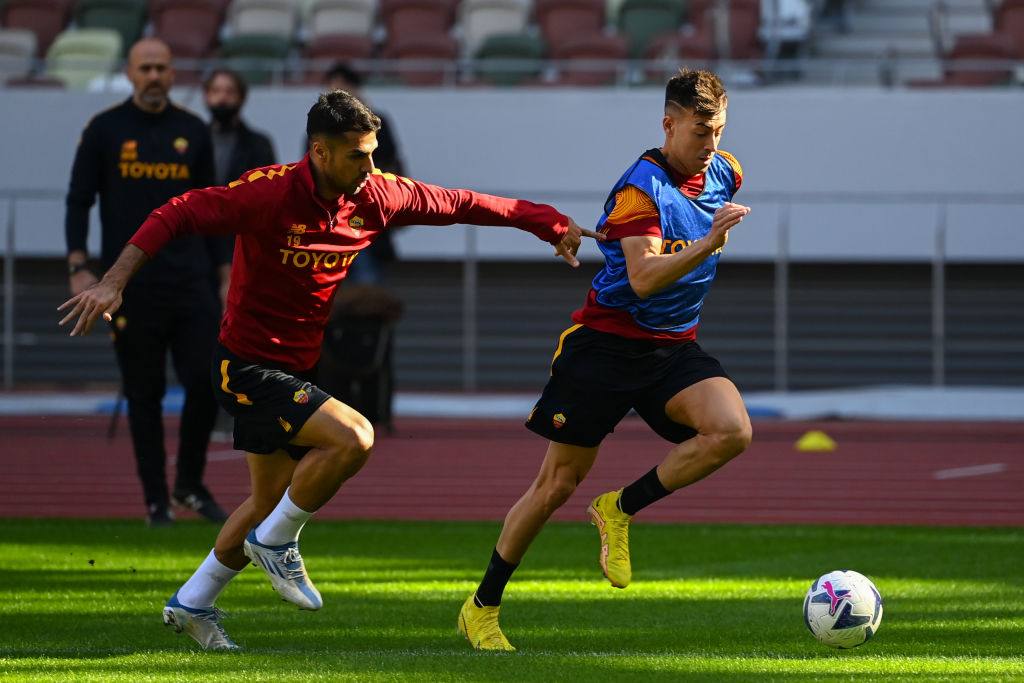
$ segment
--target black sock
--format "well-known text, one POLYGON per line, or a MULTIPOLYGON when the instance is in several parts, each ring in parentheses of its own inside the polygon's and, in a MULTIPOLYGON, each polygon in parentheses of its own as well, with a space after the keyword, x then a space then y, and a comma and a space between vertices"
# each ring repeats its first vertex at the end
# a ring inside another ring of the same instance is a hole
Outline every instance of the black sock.
POLYGON ((621 511, 632 516, 641 509, 672 493, 662 485, 657 473, 656 467, 623 489, 619 503, 621 511))
POLYGON ((503 592, 518 564, 512 564, 505 561, 495 548, 492 554, 490 562, 483 578, 476 592, 476 603, 478 607, 500 605, 503 592))

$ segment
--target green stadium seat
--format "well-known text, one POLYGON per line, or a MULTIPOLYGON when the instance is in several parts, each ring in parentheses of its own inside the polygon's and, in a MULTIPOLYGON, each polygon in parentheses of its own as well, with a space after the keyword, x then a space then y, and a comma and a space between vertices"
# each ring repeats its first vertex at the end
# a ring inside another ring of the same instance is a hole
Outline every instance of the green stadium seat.
POLYGON ((487 37, 476 54, 476 75, 479 80, 491 84, 504 86, 519 85, 540 79, 544 64, 544 44, 539 36, 528 34, 498 34, 487 37))
POLYGON ((229 36, 223 40, 219 50, 220 59, 229 67, 241 73, 251 85, 264 85, 270 83, 276 74, 282 73, 291 48, 291 41, 281 35, 270 34, 242 33, 229 36))
POLYGON ((118 31, 107 28, 82 28, 65 31, 58 35, 47 53, 45 71, 46 77, 62 81, 68 88, 83 89, 95 78, 111 74, 121 62, 123 46, 121 35, 118 31))
POLYGON ((618 14, 618 24, 620 32, 628 38, 630 58, 641 58, 655 39, 660 36, 677 32, 683 22, 684 8, 683 0, 624 0, 618 14))
POLYGON ((74 11, 74 20, 77 28, 113 29, 121 35, 123 55, 141 37, 147 16, 146 0, 79 0, 74 11))
POLYGON ((489 36, 496 35, 505 35, 518 34, 525 31, 532 9, 531 3, 523 0, 462 0, 459 9, 459 35, 462 45, 462 51, 465 56, 471 56, 477 53, 489 36))

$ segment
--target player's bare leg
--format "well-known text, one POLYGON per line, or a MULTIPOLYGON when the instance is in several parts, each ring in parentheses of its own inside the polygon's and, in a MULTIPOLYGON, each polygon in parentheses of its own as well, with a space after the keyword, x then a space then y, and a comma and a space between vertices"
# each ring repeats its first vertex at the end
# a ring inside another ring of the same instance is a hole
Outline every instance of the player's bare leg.
POLYGON ((369 456, 373 443, 373 430, 369 422, 356 411, 334 399, 329 399, 305 423, 292 442, 296 445, 312 447, 294 468, 290 485, 270 512, 243 540, 244 555, 265 571, 274 588, 283 599, 304 609, 315 610, 322 606, 321 596, 308 577, 298 547, 298 536, 306 521, 321 507, 333 497, 343 483, 359 471, 369 456))
POLYGON ((225 633, 219 621, 226 615, 213 605, 220 593, 249 561, 247 549, 271 577, 290 598, 305 609, 317 609, 322 603, 319 594, 308 580, 297 547, 298 534, 306 520, 338 491, 343 482, 355 474, 366 461, 372 446, 372 426, 352 409, 332 399, 314 413, 296 437, 296 443, 315 446, 297 463, 282 449, 270 454, 246 454, 251 480, 251 495, 234 510, 222 527, 212 552, 164 607, 164 623, 190 635, 205 649, 234 649, 238 647, 225 633), (284 542, 277 546, 259 543, 252 528, 276 516, 280 519, 274 530, 284 542), (283 589, 278 584, 288 581, 283 589))
POLYGON ((501 556, 509 563, 518 564, 551 515, 568 500, 593 466, 600 447, 584 447, 550 442, 538 475, 525 493, 512 507, 507 514, 496 547, 501 556))
POLYGON ((250 475, 250 496, 233 511, 222 527, 215 544, 215 552, 218 560, 227 566, 239 570, 244 568, 249 562, 243 551, 243 543, 250 530, 268 516, 281 499, 292 480, 292 476, 298 462, 289 457, 285 451, 279 450, 271 454, 246 454, 250 475))
POLYGON ((698 432, 696 436, 674 447, 657 468, 658 478, 667 490, 674 491, 704 478, 744 451, 750 444, 752 437, 752 426, 741 396, 733 383, 725 377, 713 377, 694 384, 675 395, 666 406, 666 415, 675 422, 690 426, 698 432))
POLYGON ((179 632, 185 632, 198 642, 203 649, 237 649, 237 645, 228 637, 220 622, 227 615, 214 606, 218 596, 233 578, 249 563, 243 551, 243 542, 250 529, 269 514, 284 495, 297 463, 282 450, 271 454, 246 454, 251 478, 251 492, 249 497, 234 510, 222 527, 212 552, 168 602, 163 611, 164 623, 179 632))
POLYGON ((704 478, 744 451, 750 442, 752 431, 748 415, 739 393, 731 381, 723 377, 712 377, 687 387, 670 399, 665 408, 666 415, 673 421, 693 428, 698 434, 672 448, 660 464, 628 487, 601 495, 592 502, 588 510, 601 535, 600 563, 604 574, 615 588, 623 588, 629 585, 632 575, 628 536, 630 518, 640 509, 678 489, 704 478))
POLYGON ((460 611, 458 622, 459 631, 478 649, 495 650, 515 650, 502 633, 498 620, 502 592, 512 573, 551 515, 567 501, 590 470, 598 452, 598 447, 587 448, 551 442, 539 473, 527 491, 513 506, 508 513, 486 574, 476 593, 468 598, 460 611))

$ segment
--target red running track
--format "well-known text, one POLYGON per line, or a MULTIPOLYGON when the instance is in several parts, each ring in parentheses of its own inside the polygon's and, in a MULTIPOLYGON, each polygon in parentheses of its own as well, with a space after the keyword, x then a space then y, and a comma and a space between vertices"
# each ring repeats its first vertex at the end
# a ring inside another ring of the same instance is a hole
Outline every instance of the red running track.
MULTIPOLYGON (((755 440, 748 452, 708 478, 644 510, 636 521, 669 522, 809 523, 1024 526, 1024 423, 876 422, 804 422, 764 421, 755 423, 755 440), (800 452, 794 442, 810 429, 824 430, 839 444, 832 452, 800 452)), ((514 420, 400 419, 394 435, 379 435, 370 463, 318 514, 320 518, 376 519, 499 520, 530 483, 543 457, 545 443, 514 420)), ((3 448, 0 458, 0 517, 143 518, 143 506, 125 422, 113 440, 106 439, 107 417, 0 417, 3 448)), ((589 477, 554 519, 585 522, 584 508, 594 495, 626 485, 658 463, 668 447, 639 420, 629 419, 607 440, 589 477)), ((247 496, 248 476, 243 456, 225 443, 212 443, 206 483, 226 508, 235 506, 247 496)), ((168 420, 168 435, 177 426, 168 420)))

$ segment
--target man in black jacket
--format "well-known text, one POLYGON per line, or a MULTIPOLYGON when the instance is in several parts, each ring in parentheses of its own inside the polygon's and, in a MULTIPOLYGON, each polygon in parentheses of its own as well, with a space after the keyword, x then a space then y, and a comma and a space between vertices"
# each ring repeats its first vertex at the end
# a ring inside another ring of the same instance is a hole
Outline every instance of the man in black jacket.
POLYGON ((237 179, 250 169, 277 164, 272 142, 269 137, 248 127, 240 116, 248 91, 248 86, 242 75, 232 69, 215 69, 204 82, 204 100, 212 118, 210 128, 214 149, 216 185, 223 186, 237 179))
MULTIPOLYGON (((230 255, 222 244, 196 236, 175 241, 139 271, 124 293, 122 304, 110 325, 127 404, 131 435, 150 526, 172 525, 171 501, 212 521, 223 521, 227 517, 203 483, 207 448, 218 408, 207 376, 221 310, 209 278, 229 263, 230 255), (162 413, 168 351, 185 396, 181 415, 175 486, 168 490, 162 413)), ((204 121, 168 100, 168 93, 174 79, 169 48, 159 40, 146 38, 132 46, 125 73, 135 89, 131 98, 94 116, 83 131, 75 157, 66 203, 66 233, 70 287, 74 296, 98 282, 86 260, 90 209, 98 194, 102 227, 100 265, 106 271, 151 211, 189 190, 213 185, 213 150, 204 121)))
MULTIPOLYGON (((277 164, 272 142, 268 136, 252 129, 243 121, 240 115, 248 94, 248 85, 242 75, 236 71, 225 68, 217 68, 203 82, 204 102, 212 117, 209 127, 212 141, 215 173, 213 185, 225 186, 239 178, 242 174, 252 169, 277 164)), ((222 272, 212 279, 215 290, 219 289, 220 304, 225 307, 230 274, 230 257, 233 251, 234 237, 218 237, 222 248, 227 251, 229 262, 221 268, 222 272)))

